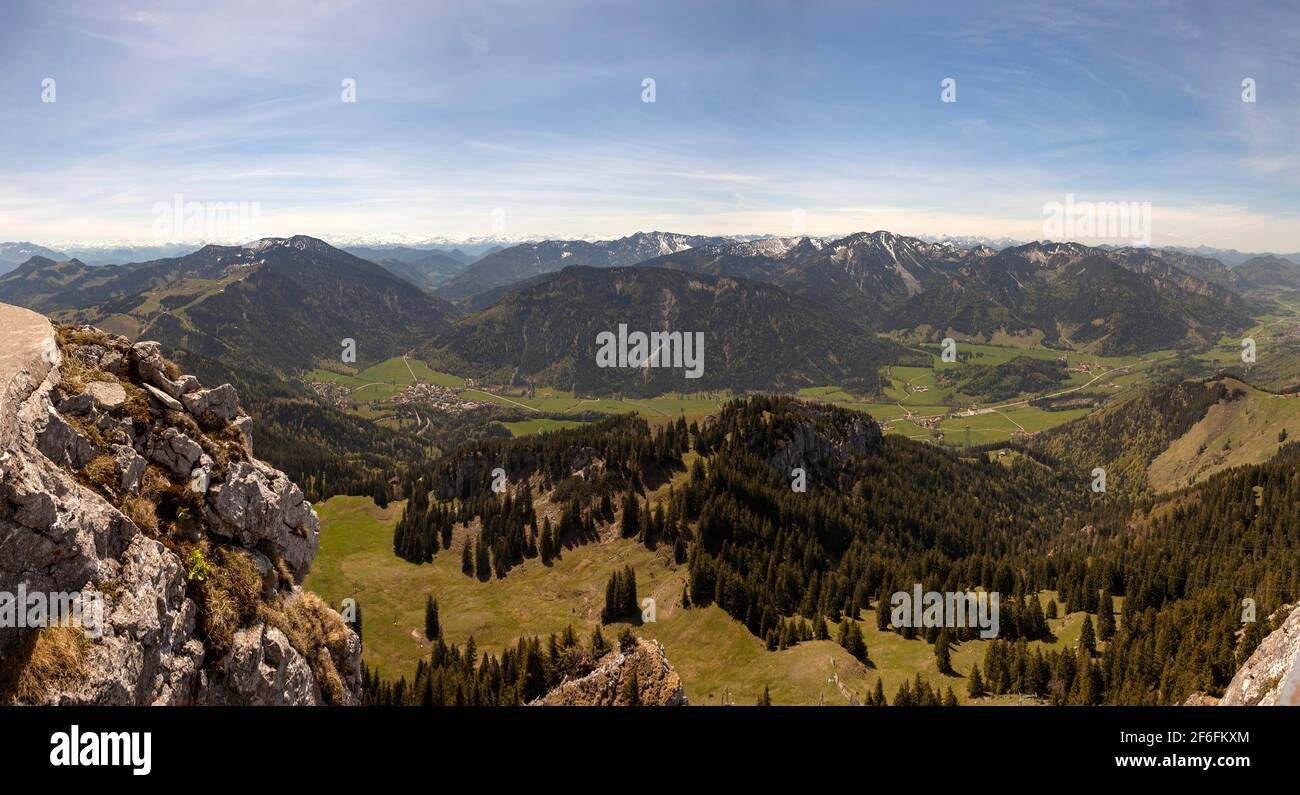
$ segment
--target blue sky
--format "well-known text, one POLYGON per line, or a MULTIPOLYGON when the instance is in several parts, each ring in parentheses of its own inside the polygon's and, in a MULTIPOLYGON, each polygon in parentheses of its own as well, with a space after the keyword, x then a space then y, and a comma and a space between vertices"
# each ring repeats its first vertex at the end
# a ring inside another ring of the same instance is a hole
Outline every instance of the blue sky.
POLYGON ((511 235, 609 237, 650 229, 719 234, 788 233, 799 209, 810 235, 886 229, 902 233, 1042 237, 1045 203, 1064 199, 1151 202, 1153 243, 1300 251, 1300 10, 1247 3, 974 3, 485 2, 7 3, 0 12, 0 239, 51 242, 155 239, 153 206, 181 194, 188 201, 257 202, 265 235, 311 234, 329 238, 511 235), (956 79, 957 102, 939 101, 945 77, 956 79), (357 102, 341 101, 342 79, 356 79, 357 102), (56 103, 40 101, 44 78, 56 79, 56 103), (1257 102, 1243 103, 1241 80, 1256 80, 1257 102), (642 102, 642 80, 655 79, 656 102, 642 102))

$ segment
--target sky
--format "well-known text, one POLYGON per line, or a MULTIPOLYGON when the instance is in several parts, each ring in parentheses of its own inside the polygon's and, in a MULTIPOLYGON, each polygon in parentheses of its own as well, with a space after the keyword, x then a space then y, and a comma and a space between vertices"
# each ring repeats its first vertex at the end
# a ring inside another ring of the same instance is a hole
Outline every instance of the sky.
POLYGON ((903 234, 1043 238, 1048 206, 1066 201, 1150 203, 1150 243, 1294 252, 1300 244, 1300 8, 1256 3, 708 2, 337 2, 85 2, 3 0, 0 23, 0 240, 155 242, 302 234, 333 240, 463 239, 490 236, 611 238, 649 229, 700 234, 837 234, 884 229, 903 234), (184 226, 170 209, 179 203, 250 208, 248 224, 184 226), (956 101, 944 102, 944 80, 954 80, 956 101), (1255 102, 1242 101, 1247 78, 1254 80, 1255 102))

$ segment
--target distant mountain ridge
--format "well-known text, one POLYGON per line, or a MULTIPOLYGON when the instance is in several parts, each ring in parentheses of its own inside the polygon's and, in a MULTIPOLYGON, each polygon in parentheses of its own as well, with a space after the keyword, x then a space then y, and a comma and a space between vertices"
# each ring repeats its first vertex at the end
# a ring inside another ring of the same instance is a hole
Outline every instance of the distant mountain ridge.
POLYGON ((553 240, 516 245, 483 257, 461 273, 448 280, 437 292, 440 297, 453 301, 465 300, 478 293, 571 266, 614 267, 635 265, 655 257, 718 241, 722 238, 698 236, 661 232, 638 233, 620 239, 593 242, 578 240, 553 240))
POLYGON ((29 242, 5 242, 0 244, 0 276, 13 270, 34 257, 40 257, 55 261, 61 261, 70 258, 66 254, 29 242))
POLYGON ((851 317, 866 329, 911 330, 921 327, 989 338, 1000 332, 1019 334, 1039 332, 1048 343, 1079 345, 1107 353, 1129 353, 1189 343, 1204 344, 1249 324, 1253 304, 1220 284, 1236 282, 1230 271, 1215 260, 1144 248, 1105 249, 1074 243, 1035 242, 998 250, 982 246, 970 249, 877 231, 852 235, 833 241, 802 237, 700 246, 647 261, 642 265, 768 281, 851 317))
POLYGON ((59 263, 37 257, 0 279, 0 299, 69 320, 100 323, 118 333, 161 341, 170 349, 225 362, 227 366, 252 367, 283 374, 315 367, 320 360, 339 357, 343 338, 356 340, 358 361, 377 361, 402 353, 446 328, 459 313, 450 305, 428 295, 378 265, 335 248, 315 238, 300 236, 289 238, 267 238, 245 246, 207 246, 187 256, 116 266, 90 267, 75 260, 59 263))
POLYGON ((1296 260, 1268 255, 1245 260, 1233 270, 1241 286, 1246 289, 1265 292, 1281 290, 1300 290, 1300 264, 1296 260))
POLYGON ((433 290, 449 279, 469 267, 477 258, 457 249, 446 251, 434 249, 425 250, 400 247, 374 249, 362 247, 344 250, 361 258, 374 262, 393 274, 424 290, 433 290))

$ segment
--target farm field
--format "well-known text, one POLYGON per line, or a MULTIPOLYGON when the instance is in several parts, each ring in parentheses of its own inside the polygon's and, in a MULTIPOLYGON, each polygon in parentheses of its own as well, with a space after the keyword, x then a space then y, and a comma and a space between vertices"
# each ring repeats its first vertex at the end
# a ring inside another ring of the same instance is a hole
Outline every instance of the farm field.
MULTIPOLYGON (((1054 411, 1028 405, 1031 399, 1042 395, 1024 395, 982 407, 973 397, 936 384, 937 373, 968 366, 1003 364, 1021 355, 1052 361, 1064 356, 1068 367, 1089 371, 1071 373, 1047 394, 1078 392, 1089 395, 1112 396, 1147 381, 1146 368, 1173 355, 1167 351, 1140 357, 1107 357, 1035 347, 1022 339, 1019 345, 958 343, 959 362, 942 362, 937 345, 921 345, 931 356, 931 367, 887 367, 882 370, 885 400, 867 402, 834 385, 801 388, 797 394, 805 399, 823 401, 866 413, 882 423, 886 432, 955 445, 992 443, 1054 427, 1088 413, 1085 407, 1054 411), (978 413, 961 417, 947 416, 972 406, 978 413)), ((464 378, 430 369, 424 362, 396 357, 356 372, 317 368, 308 377, 340 384, 350 389, 359 411, 372 419, 385 420, 391 416, 383 403, 415 382, 431 383, 459 390, 466 399, 533 411, 544 417, 503 424, 516 436, 572 426, 582 420, 565 420, 564 415, 639 413, 653 425, 685 418, 687 422, 697 421, 718 410, 731 395, 724 393, 671 394, 650 398, 582 398, 569 391, 551 387, 486 389, 468 385, 464 378)))
POLYGON ((541 418, 516 422, 504 422, 500 424, 509 430, 513 436, 524 436, 544 432, 569 428, 578 427, 586 423, 580 422, 541 418))

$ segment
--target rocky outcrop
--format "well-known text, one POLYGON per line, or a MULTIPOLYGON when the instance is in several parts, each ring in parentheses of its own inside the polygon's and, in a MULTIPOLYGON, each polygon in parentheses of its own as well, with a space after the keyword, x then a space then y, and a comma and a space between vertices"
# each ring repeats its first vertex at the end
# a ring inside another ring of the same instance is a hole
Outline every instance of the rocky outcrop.
POLYGON ((1269 634, 1238 671, 1217 703, 1221 706, 1300 706, 1300 606, 1291 611, 1280 627, 1269 634))
POLYGON ((843 464, 849 457, 865 455, 880 448, 882 435, 878 425, 868 418, 853 416, 836 424, 823 421, 819 418, 811 418, 791 430, 788 439, 777 453, 768 458, 767 463, 785 476, 796 467, 820 471, 830 470, 843 464))
POLYGON ((0 593, 79 594, 102 605, 102 619, 88 620, 72 641, 51 652, 62 629, 0 628, 0 701, 55 704, 356 704, 361 687, 359 639, 333 610, 299 588, 319 547, 319 522, 301 490, 283 473, 252 457, 237 396, 230 384, 207 389, 166 359, 157 343, 136 343, 86 327, 54 327, 40 315, 0 304, 0 444, 0 593))
POLYGON ((564 682, 537 700, 530 702, 531 706, 684 706, 688 704, 679 676, 669 663, 662 646, 658 641, 639 638, 627 643, 627 648, 612 651, 599 660, 590 672, 564 682))
POLYGON ((211 531, 223 537, 230 538, 247 547, 272 546, 299 581, 306 576, 319 545, 319 522, 299 487, 282 473, 258 461, 242 461, 231 467, 224 482, 210 486, 207 512, 211 531))

